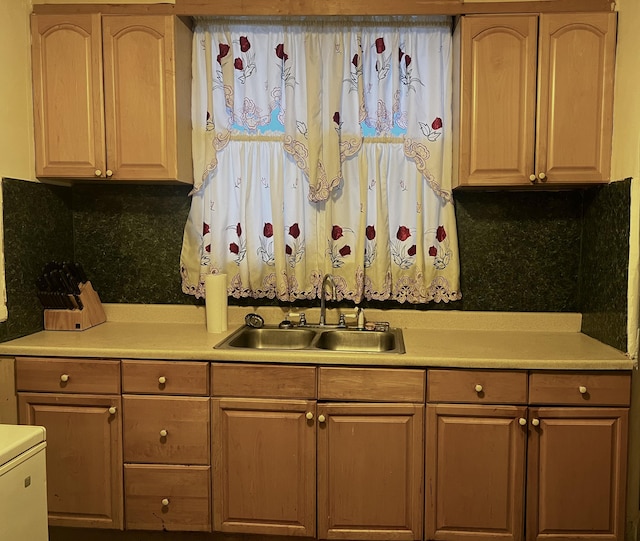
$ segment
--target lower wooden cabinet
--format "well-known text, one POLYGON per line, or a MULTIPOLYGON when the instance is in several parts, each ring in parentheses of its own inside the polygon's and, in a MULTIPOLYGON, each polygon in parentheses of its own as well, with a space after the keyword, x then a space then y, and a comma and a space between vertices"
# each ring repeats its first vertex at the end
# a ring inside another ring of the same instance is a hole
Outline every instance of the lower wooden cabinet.
POLYGON ((19 421, 23 424, 39 425, 46 427, 47 449, 47 483, 49 523, 54 526, 121 529, 123 525, 122 452, 121 432, 120 361, 22 357, 16 359, 16 387, 18 391, 19 421))
POLYGON ((311 537, 315 536, 316 514, 316 451, 315 400, 214 398, 212 404, 213 501, 213 527, 215 531, 260 534, 272 534, 311 537))
POLYGON ((499 540, 555 541, 593 540, 624 541, 628 416, 630 397, 630 377, 628 373, 533 372, 447 371, 429 371, 427 399, 435 403, 427 404, 426 469, 426 540, 460 541, 472 539, 499 540), (525 404, 510 406, 490 404, 491 400, 501 401, 519 385, 524 394, 516 393, 525 404), (509 380, 510 388, 502 387, 509 380))

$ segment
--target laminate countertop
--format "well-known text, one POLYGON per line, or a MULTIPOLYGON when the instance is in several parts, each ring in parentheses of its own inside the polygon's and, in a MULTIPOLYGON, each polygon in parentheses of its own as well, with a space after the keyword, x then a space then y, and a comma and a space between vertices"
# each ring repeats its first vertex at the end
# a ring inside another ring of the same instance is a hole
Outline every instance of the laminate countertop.
MULTIPOLYGON (((392 310, 365 310, 367 321, 388 321, 392 327, 402 327, 406 352, 402 354, 322 351, 314 350, 252 350, 235 348, 219 349, 215 347, 243 324, 245 315, 252 312, 260 313, 268 324, 276 324, 286 318, 287 313, 279 308, 228 307, 228 330, 217 333, 207 331, 205 307, 173 305, 139 305, 105 304, 106 322, 83 331, 42 331, 0 344, 0 356, 51 356, 55 357, 260 362, 337 365, 455 367, 478 368, 594 370, 631 370, 635 362, 624 353, 580 332, 581 314, 553 313, 522 313, 392 310)), ((317 322, 318 309, 306 309, 308 322, 317 322)), ((337 321, 339 309, 331 309, 326 316, 329 322, 337 321)), ((352 325, 356 322, 347 311, 347 323, 352 325)))

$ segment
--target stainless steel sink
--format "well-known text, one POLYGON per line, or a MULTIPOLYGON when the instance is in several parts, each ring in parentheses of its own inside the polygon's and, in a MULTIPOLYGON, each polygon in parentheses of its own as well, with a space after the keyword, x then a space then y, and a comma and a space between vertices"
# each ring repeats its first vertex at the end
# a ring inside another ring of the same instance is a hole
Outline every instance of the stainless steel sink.
POLYGON ((219 349, 257 349, 286 350, 313 350, 331 352, 395 353, 405 353, 404 343, 401 329, 393 328, 387 331, 370 331, 345 328, 329 328, 325 326, 316 326, 288 328, 281 328, 274 326, 266 326, 259 328, 243 326, 215 347, 219 349))
POLYGON ((239 332, 233 334, 228 341, 229 347, 256 349, 303 349, 309 346, 317 334, 312 329, 286 329, 262 327, 262 328, 243 327, 239 332))
POLYGON ((345 352, 349 351, 360 352, 390 352, 402 349, 402 353, 405 351, 400 328, 387 331, 372 331, 350 330, 343 329, 322 332, 315 344, 320 349, 345 352))

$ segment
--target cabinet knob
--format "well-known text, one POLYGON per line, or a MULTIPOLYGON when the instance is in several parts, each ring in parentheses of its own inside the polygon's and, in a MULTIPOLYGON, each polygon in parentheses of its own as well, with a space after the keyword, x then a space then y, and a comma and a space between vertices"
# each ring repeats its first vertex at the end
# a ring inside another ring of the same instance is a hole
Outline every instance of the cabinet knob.
POLYGON ((527 424, 527 420, 524 418, 519 418, 519 421, 518 421, 521 426, 525 426, 527 424))
POLYGON ((162 376, 161 375, 158 379, 158 383, 162 385, 166 383, 166 377, 162 376))
POLYGON ((537 178, 535 174, 531 174, 529 177, 529 179, 532 183, 536 183, 537 182, 537 178))
POLYGON ((307 412, 305 417, 306 417, 307 420, 312 420, 314 416, 312 412, 307 412))
POLYGON ((96 177, 101 177, 102 175, 102 171, 98 169, 96 169, 94 173, 96 177))
POLYGON ((168 435, 168 431, 166 429, 162 429, 161 431, 160 429, 160 436, 162 437, 166 437, 168 435))
POLYGON ((538 178, 542 181, 544 182, 546 179, 546 174, 544 172, 540 172, 538 175, 538 178))
POLYGON ((538 418, 534 418, 531 422, 532 425, 535 426, 539 426, 540 424, 540 420, 538 418))
POLYGON ((62 374, 60 377, 60 381, 63 382, 67 382, 69 380, 70 376, 67 374, 62 374))
POLYGON ((114 415, 116 413, 117 409, 116 407, 112 406, 108 409, 109 414, 114 415))
POLYGON ((480 384, 476 384, 474 388, 476 393, 481 393, 483 390, 483 386, 480 384))
POLYGON ((113 171, 109 169, 107 169, 105 173, 107 178, 109 178, 113 176, 113 171))
POLYGON ((168 506, 169 504, 170 503, 168 498, 163 498, 161 502, 162 506, 168 506))
POLYGON ((587 392, 587 387, 585 386, 579 386, 579 392, 582 394, 586 394, 587 392))
POLYGON ((323 423, 327 420, 326 419, 324 415, 319 415, 318 418, 318 422, 323 423))

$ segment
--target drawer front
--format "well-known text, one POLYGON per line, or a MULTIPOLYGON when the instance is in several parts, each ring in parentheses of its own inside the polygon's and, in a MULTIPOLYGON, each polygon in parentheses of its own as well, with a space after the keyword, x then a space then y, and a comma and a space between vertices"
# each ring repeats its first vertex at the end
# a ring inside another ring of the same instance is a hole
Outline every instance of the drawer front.
POLYGON ((428 371, 427 380, 427 402, 442 402, 480 404, 527 404, 527 371, 473 370, 446 370, 434 369, 428 371))
POLYGON ((628 372, 616 373, 588 372, 532 372, 529 377, 529 404, 554 405, 616 406, 629 406, 631 391, 631 376, 628 372))
POLYGON ((124 416, 123 421, 124 461, 129 462, 208 465, 210 456, 209 399, 196 397, 158 397, 125 395, 123 399, 124 416))
POLYGON ((125 529, 183 531, 211 531, 210 508, 210 468, 206 466, 169 466, 132 465, 128 464, 124 467, 125 512, 125 529))
POLYGON ((213 396, 235 397, 313 399, 316 397, 316 368, 311 366, 271 365, 213 363, 212 368, 212 382, 211 386, 213 396))
POLYGON ((84 359, 60 358, 17 357, 16 362, 16 385, 18 391, 52 392, 63 393, 119 394, 121 389, 120 382, 120 360, 90 360, 84 359))
POLYGON ((320 367, 318 374, 318 399, 323 400, 393 402, 419 403, 424 402, 425 394, 425 370, 370 368, 320 367))
POLYGON ((134 360, 122 360, 122 385, 123 393, 184 395, 208 395, 209 390, 208 363, 204 362, 139 361, 134 360))

